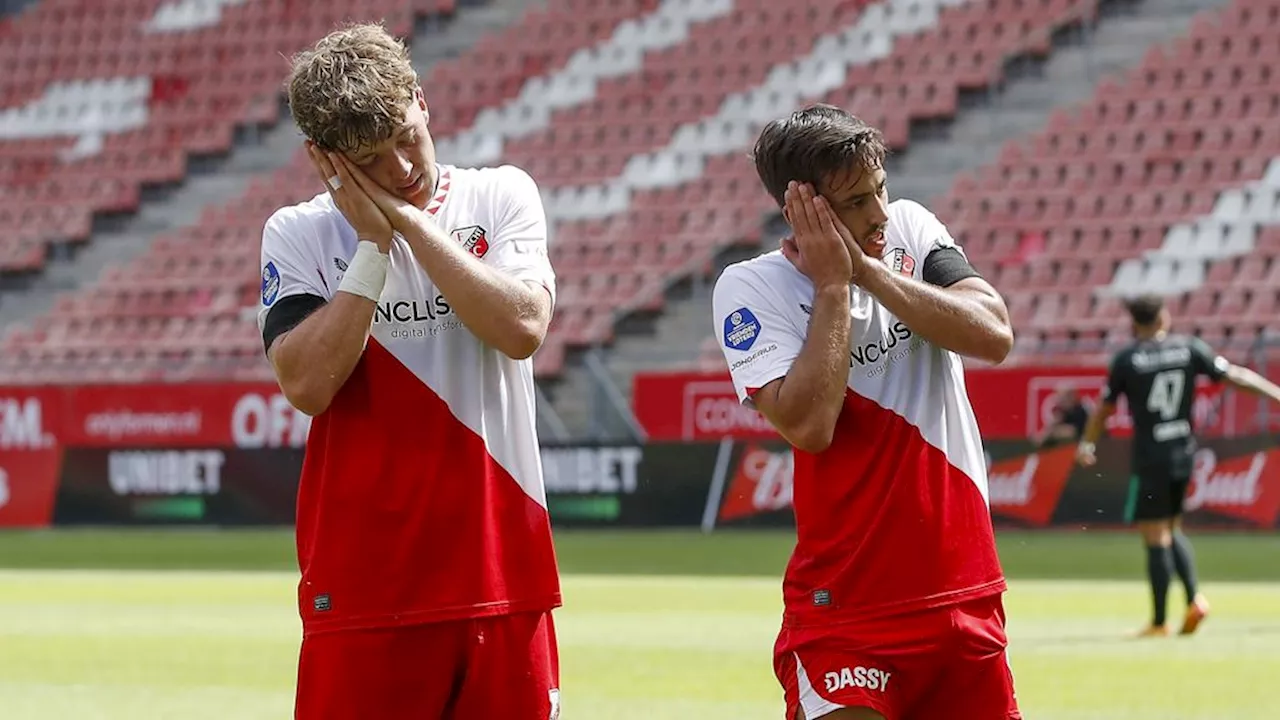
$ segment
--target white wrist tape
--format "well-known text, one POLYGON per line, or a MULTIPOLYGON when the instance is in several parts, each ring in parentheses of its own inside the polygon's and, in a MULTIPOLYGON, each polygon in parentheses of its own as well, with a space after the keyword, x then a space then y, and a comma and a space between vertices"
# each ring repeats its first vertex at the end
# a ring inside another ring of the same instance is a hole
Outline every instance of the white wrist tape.
POLYGON ((375 243, 368 241, 359 241, 356 251, 337 289, 378 302, 385 283, 390 260, 389 255, 380 252, 375 243))

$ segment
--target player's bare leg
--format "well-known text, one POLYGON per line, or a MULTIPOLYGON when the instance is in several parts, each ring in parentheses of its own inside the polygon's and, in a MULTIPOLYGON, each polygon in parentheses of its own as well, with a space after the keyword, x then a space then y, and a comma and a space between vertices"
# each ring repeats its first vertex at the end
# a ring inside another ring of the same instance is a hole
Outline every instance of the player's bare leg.
POLYGON ((1193 634, 1209 614, 1210 607, 1206 597, 1198 591, 1194 558, 1190 542, 1182 531, 1181 515, 1173 518, 1170 525, 1174 568, 1185 589, 1187 601, 1187 608, 1182 626, 1179 632, 1183 635, 1193 634))
POLYGON ((1166 617, 1168 589, 1173 571, 1172 544, 1172 523, 1170 519, 1138 521, 1137 525, 1147 551, 1147 571, 1153 599, 1153 618, 1151 624, 1138 632, 1137 637, 1161 637, 1169 634, 1166 617))
POLYGON ((805 717, 803 709, 798 709, 794 720, 887 720, 884 716, 874 710, 867 708, 843 708, 814 719, 809 719, 805 717))

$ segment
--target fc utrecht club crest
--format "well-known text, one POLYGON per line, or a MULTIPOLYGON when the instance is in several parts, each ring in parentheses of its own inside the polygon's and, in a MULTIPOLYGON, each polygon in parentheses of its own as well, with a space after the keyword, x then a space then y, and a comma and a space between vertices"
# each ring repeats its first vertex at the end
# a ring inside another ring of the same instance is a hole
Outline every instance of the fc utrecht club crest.
POLYGON ((454 229, 451 234, 468 252, 481 259, 488 252, 489 246, 485 229, 477 225, 454 229))
POLYGON ((894 271, 907 276, 912 276, 915 268, 915 259, 902 248, 893 248, 885 257, 885 261, 889 268, 894 271))

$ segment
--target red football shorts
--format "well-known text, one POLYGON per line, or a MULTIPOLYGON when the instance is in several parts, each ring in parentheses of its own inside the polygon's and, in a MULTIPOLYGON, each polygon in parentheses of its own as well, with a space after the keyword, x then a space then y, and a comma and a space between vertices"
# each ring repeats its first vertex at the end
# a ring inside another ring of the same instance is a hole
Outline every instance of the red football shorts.
POLYGON ((1005 615, 999 594, 951 606, 864 622, 809 628, 782 628, 775 647, 774 669, 784 689, 788 720, 813 720, 847 706, 873 709, 889 720, 1019 720, 1012 674, 1006 655, 1005 615))
POLYGON ((507 718, 514 720, 555 720, 559 713, 558 655, 550 612, 513 615, 372 630, 339 631, 305 636, 301 647, 295 710, 295 720, 393 720, 507 718))

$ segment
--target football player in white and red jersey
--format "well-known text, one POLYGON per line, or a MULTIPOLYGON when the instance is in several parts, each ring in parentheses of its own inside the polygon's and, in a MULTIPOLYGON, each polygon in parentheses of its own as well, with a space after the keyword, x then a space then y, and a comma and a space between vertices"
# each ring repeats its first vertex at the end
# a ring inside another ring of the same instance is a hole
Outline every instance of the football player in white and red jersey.
POLYGON ((999 294, 979 276, 938 218, 909 199, 888 202, 881 133, 840 109, 818 104, 766 125, 753 154, 762 184, 781 206, 794 234, 778 250, 728 267, 717 281, 713 299, 715 330, 741 400, 756 407, 794 448, 794 508, 798 539, 783 584, 785 613, 774 656, 775 672, 784 689, 788 719, 997 720, 1019 718, 1006 651, 1002 594, 1007 587, 997 555, 988 504, 986 468, 978 427, 967 397, 961 355, 1000 363, 1014 342, 1007 309, 999 294))
POLYGON ((429 112, 405 47, 378 26, 362 25, 335 31, 295 58, 289 82, 290 105, 326 193, 274 213, 263 230, 261 329, 266 350, 286 398, 313 417, 297 499, 298 602, 303 628, 294 716, 303 720, 367 718, 554 718, 558 708, 557 652, 551 613, 561 600, 536 434, 534 381, 530 357, 546 335, 556 288, 546 249, 546 221, 537 186, 516 167, 465 169, 438 163, 428 129, 429 112))

